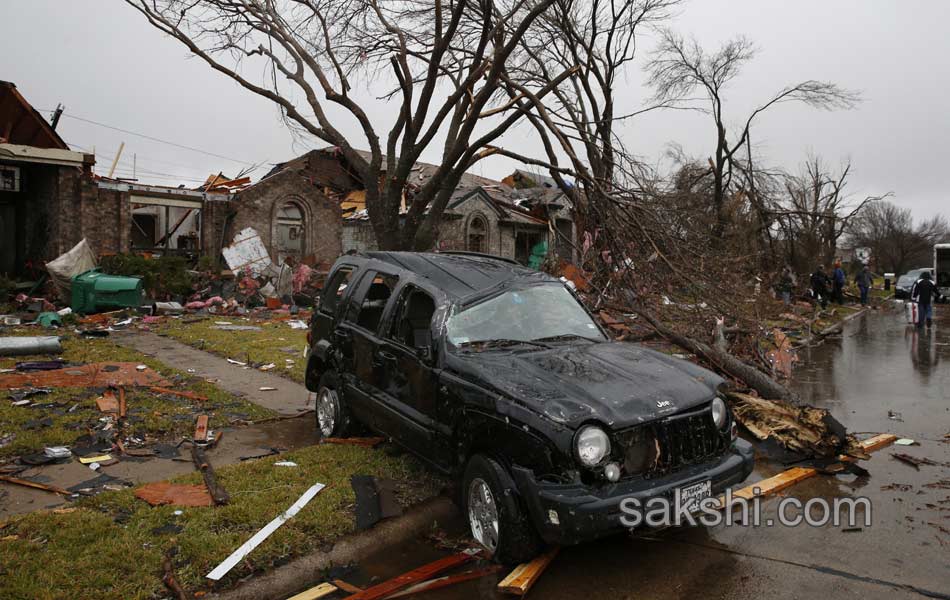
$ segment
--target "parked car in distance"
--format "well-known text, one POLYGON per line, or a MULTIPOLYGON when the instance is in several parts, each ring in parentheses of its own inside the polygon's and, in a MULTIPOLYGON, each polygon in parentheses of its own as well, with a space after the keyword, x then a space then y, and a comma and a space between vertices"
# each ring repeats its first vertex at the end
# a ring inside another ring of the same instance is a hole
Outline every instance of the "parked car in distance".
POLYGON ((672 497, 678 489, 684 497, 702 499, 741 482, 753 471, 752 445, 738 438, 736 424, 718 389, 723 380, 706 369, 632 343, 611 341, 570 288, 560 280, 505 259, 472 253, 373 252, 343 255, 335 262, 311 322, 306 387, 317 393, 316 420, 322 436, 345 436, 357 422, 388 437, 459 483, 459 499, 475 538, 498 562, 513 563, 531 559, 545 544, 576 544, 622 530, 620 502, 626 498, 672 497))
POLYGON ((914 283, 919 279, 923 272, 928 271, 933 275, 933 268, 917 268, 909 271, 899 277, 896 283, 894 295, 895 299, 909 299, 914 283))
POLYGON ((950 302, 950 243, 934 244, 934 268, 933 277, 939 292, 944 302, 950 302))

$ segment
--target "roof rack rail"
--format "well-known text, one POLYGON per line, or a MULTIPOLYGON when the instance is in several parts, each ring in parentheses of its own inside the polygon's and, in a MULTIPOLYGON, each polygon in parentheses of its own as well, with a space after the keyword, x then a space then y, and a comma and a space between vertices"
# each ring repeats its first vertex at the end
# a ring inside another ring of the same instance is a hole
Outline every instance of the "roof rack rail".
POLYGON ((485 258, 502 261, 514 265, 523 266, 514 259, 485 253, 468 251, 437 251, 434 253, 449 255, 468 256, 472 257, 485 258))

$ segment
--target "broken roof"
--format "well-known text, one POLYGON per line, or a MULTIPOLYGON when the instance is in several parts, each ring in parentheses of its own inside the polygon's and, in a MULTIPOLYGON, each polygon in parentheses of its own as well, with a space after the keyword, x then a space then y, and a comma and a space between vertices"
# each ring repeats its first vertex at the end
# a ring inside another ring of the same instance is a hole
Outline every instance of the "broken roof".
POLYGON ((5 143, 49 149, 69 150, 69 146, 56 132, 43 116, 19 93, 14 83, 0 80, 0 143, 5 143))

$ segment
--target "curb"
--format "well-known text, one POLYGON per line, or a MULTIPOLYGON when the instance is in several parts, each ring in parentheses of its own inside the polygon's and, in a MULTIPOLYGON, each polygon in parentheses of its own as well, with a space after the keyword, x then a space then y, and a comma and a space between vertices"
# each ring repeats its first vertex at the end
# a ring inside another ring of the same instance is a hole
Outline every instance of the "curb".
POLYGON ((458 509, 450 499, 444 496, 438 496, 414 506, 400 517, 381 522, 372 529, 345 537, 336 542, 330 550, 313 552, 251 579, 236 588, 207 595, 208 600, 274 600, 283 599, 319 583, 325 571, 333 566, 357 562, 386 549, 387 546, 396 545, 407 541, 426 530, 435 522, 448 520, 458 513, 458 509))

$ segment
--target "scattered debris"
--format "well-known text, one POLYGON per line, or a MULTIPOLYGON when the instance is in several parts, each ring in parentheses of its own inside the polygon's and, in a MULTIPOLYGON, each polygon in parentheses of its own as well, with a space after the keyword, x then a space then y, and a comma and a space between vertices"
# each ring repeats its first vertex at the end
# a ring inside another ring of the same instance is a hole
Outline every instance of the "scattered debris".
POLYGON ((196 467, 202 475, 206 486, 216 505, 223 505, 228 503, 230 499, 228 492, 223 487, 218 484, 215 473, 212 466, 205 455, 204 449, 197 444, 193 444, 191 452, 193 461, 196 467))
POLYGON ((401 591, 386 597, 386 600, 390 600, 415 594, 439 589, 467 581, 480 578, 497 572, 502 569, 501 565, 492 565, 487 567, 462 572, 458 574, 445 576, 425 581, 409 587, 401 591))
POLYGON ((258 459, 280 454, 281 450, 277 448, 269 448, 268 452, 261 454, 255 455, 243 456, 239 457, 239 460, 242 461, 258 459))
POLYGON ((339 588, 330 583, 322 583, 319 585, 304 591, 289 598, 286 600, 317 600, 333 593, 339 589, 339 588))
POLYGON ((903 422, 902 416, 901 413, 893 411, 894 410, 888 410, 887 415, 889 419, 898 421, 903 422))
POLYGON ((499 591, 523 596, 527 593, 540 577, 557 555, 559 551, 559 547, 555 546, 530 562, 521 564, 499 583, 497 587, 499 591))
POLYGON ((171 550, 165 554, 162 562, 163 568, 163 576, 162 580, 164 584, 175 596, 177 600, 190 600, 189 596, 178 582, 175 576, 171 559, 172 552, 171 550))
POLYGON ((293 329, 298 330, 309 329, 307 323, 301 320, 290 320, 286 323, 293 329))
POLYGON ((205 414, 197 415, 195 432, 193 438, 196 443, 206 443, 208 440, 208 425, 209 417, 205 414))
POLYGON ((44 454, 49 457, 55 459, 60 459, 67 458, 71 457, 72 453, 68 447, 60 446, 56 446, 52 447, 44 447, 44 454))
POLYGON ((153 506, 162 505, 170 505, 194 507, 204 507, 213 506, 214 502, 207 489, 201 485, 194 485, 174 484, 162 481, 149 483, 137 488, 134 492, 135 496, 153 506))
POLYGON ((259 386, 259 391, 277 391, 276 387, 265 386, 261 386, 260 388, 259 386))
POLYGON ((207 578, 215 581, 219 580, 272 533, 287 521, 294 516, 304 507, 325 487, 323 483, 317 483, 312 486, 292 505, 285 511, 274 519, 259 531, 214 569, 206 575, 207 578))
POLYGON ((52 392, 52 389, 48 388, 28 388, 28 389, 12 391, 8 396, 16 403, 14 404, 30 403, 27 399, 40 394, 48 394, 52 392))
POLYGON ((113 390, 108 389, 103 392, 103 395, 96 400, 96 404, 100 412, 109 413, 119 413, 119 402, 113 390))
POLYGON ((907 454, 899 453, 891 453, 892 457, 913 467, 917 470, 919 470, 920 465, 933 466, 948 466, 943 463, 931 460, 931 459, 920 457, 915 457, 907 454))
POLYGON ((845 428, 826 410, 805 405, 796 407, 787 402, 778 400, 767 400, 747 394, 731 392, 728 396, 735 415, 739 422, 757 438, 761 440, 772 438, 785 448, 808 456, 833 457, 839 454, 848 454, 856 449, 857 443, 852 436, 847 435, 845 428))
POLYGON ((259 326, 245 325, 239 325, 225 324, 223 325, 217 325, 210 327, 214 329, 229 331, 260 331, 263 329, 259 326))
POLYGON ((82 457, 79 458, 79 462, 82 464, 90 465, 88 464, 107 462, 112 460, 111 455, 105 454, 101 455, 82 457))
POLYGON ((118 362, 106 363, 93 363, 50 371, 20 373, 0 374, 0 389, 13 389, 27 387, 83 387, 88 388, 124 386, 167 386, 169 382, 153 370, 141 372, 136 370, 136 363, 118 362))
POLYGON ((919 442, 912 439, 906 438, 900 438, 894 442, 895 445, 906 446, 920 446, 919 442))
POLYGON ((451 555, 419 567, 350 596, 346 600, 379 600, 390 597, 390 595, 425 580, 435 575, 471 561, 480 552, 476 550, 468 550, 457 554, 451 555))
POLYGON ((207 401, 208 397, 191 392, 156 386, 151 386, 149 390, 162 394, 167 394, 174 395, 188 399, 198 401, 207 401))
POLYGON ((0 475, 0 481, 5 481, 9 483, 41 490, 65 496, 70 496, 72 493, 62 488, 56 486, 13 477, 8 475, 0 475))
POLYGON ((235 365, 244 367, 248 365, 246 362, 237 361, 237 360, 231 358, 227 358, 227 362, 228 362, 235 365))
POLYGON ((354 475, 349 479, 356 498, 356 527, 358 531, 369 529, 382 519, 402 515, 402 509, 395 496, 395 487, 394 482, 387 480, 379 480, 375 477, 366 475, 354 475))
POLYGON ((292 461, 280 461, 273 463, 274 466, 283 467, 296 467, 299 465, 298 464, 292 461))
POLYGON ((0 337, 0 356, 36 355, 39 354, 58 354, 63 352, 59 336, 43 336, 41 337, 0 337))

